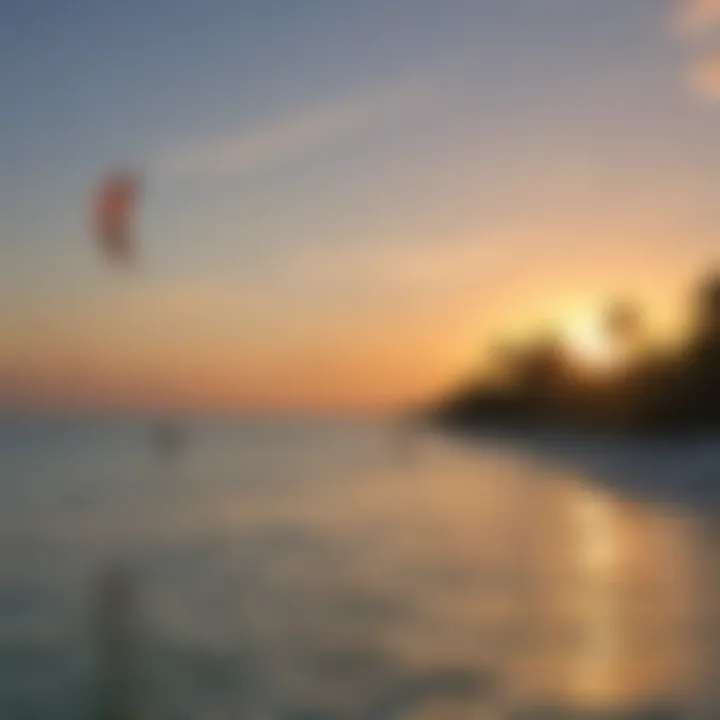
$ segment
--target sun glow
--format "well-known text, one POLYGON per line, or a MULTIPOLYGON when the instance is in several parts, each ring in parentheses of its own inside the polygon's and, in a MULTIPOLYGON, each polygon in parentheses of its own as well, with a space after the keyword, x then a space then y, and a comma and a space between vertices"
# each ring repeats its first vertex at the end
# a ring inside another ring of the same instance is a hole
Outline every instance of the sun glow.
POLYGON ((606 371, 614 369, 621 365, 626 358, 626 354, 620 344, 613 339, 599 320, 583 318, 583 319, 570 324, 565 331, 563 337, 563 342, 569 356, 579 367, 599 371, 606 371))

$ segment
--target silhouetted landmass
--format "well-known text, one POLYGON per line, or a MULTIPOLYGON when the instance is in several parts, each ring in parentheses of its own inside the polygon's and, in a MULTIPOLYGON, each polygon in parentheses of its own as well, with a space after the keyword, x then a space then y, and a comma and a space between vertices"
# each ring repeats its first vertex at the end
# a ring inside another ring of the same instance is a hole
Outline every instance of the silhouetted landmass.
POLYGON ((499 371, 492 379, 470 380, 436 404, 431 413, 433 420, 447 426, 465 429, 476 428, 528 429, 549 427, 601 433, 691 435, 720 428, 720 274, 701 284, 693 303, 694 308, 687 335, 679 346, 671 351, 653 349, 643 336, 642 315, 631 304, 623 303, 612 306, 603 320, 608 341, 633 348, 624 360, 599 371, 586 368, 575 362, 559 337, 549 335, 520 350, 504 348, 498 350, 499 371))

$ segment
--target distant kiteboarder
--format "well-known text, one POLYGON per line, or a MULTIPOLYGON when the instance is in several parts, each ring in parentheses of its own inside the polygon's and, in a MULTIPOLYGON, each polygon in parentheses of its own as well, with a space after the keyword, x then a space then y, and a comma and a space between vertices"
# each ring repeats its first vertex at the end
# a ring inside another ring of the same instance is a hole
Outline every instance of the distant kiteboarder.
POLYGON ((394 437, 395 455, 399 464, 409 464, 413 458, 415 453, 415 429, 407 418, 402 418, 396 422, 393 433, 394 437))
MULTIPOLYGON (((139 173, 129 170, 116 170, 104 176, 100 182, 93 198, 92 215, 94 235, 102 253, 110 262, 126 266, 133 266, 137 259, 137 251, 135 233, 135 222, 136 208, 141 189, 141 179, 139 173)), ((175 456, 182 449, 183 437, 179 427, 171 422, 160 422, 151 431, 150 439, 152 446, 157 454, 164 457, 175 456)))
POLYGON ((157 424, 154 429, 152 436, 152 443, 157 454, 163 457, 172 457, 177 455, 182 449, 184 440, 180 427, 174 423, 166 421, 157 424))

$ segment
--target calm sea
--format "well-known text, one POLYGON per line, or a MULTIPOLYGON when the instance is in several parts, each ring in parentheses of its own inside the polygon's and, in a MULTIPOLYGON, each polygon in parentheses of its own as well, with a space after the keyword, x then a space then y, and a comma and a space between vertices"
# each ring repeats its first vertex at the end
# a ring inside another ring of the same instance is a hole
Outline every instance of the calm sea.
POLYGON ((175 456, 156 453, 147 421, 4 420, 0 425, 0 719, 102 718, 98 687, 107 675, 130 673, 132 702, 147 719, 268 720, 525 717, 589 717, 601 711, 620 717, 676 717, 713 701, 709 691, 718 684, 713 606, 716 529, 705 493, 720 474, 720 453, 712 442, 680 449, 579 447, 561 439, 520 450, 510 442, 460 440, 429 433, 400 437, 390 424, 341 421, 193 421, 182 424, 185 443, 175 456), (98 577, 120 562, 132 578, 132 620, 124 661, 112 666, 112 650, 98 648, 98 577))

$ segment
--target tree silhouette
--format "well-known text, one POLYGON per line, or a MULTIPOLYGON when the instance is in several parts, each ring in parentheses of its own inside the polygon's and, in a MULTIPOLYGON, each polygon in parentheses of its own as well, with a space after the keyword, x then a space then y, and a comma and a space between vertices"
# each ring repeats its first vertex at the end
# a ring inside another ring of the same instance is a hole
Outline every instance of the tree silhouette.
POLYGON ((683 346, 676 352, 652 350, 640 308, 628 301, 615 302, 609 305, 602 318, 604 330, 612 342, 623 348, 628 359, 607 372, 592 374, 573 366, 558 335, 546 332, 538 340, 523 348, 496 345, 494 357, 494 381, 475 380, 444 399, 434 411, 443 421, 461 425, 527 425, 548 424, 615 432, 691 432, 720 427, 720 275, 714 274, 705 279, 696 292, 693 326, 683 346))

